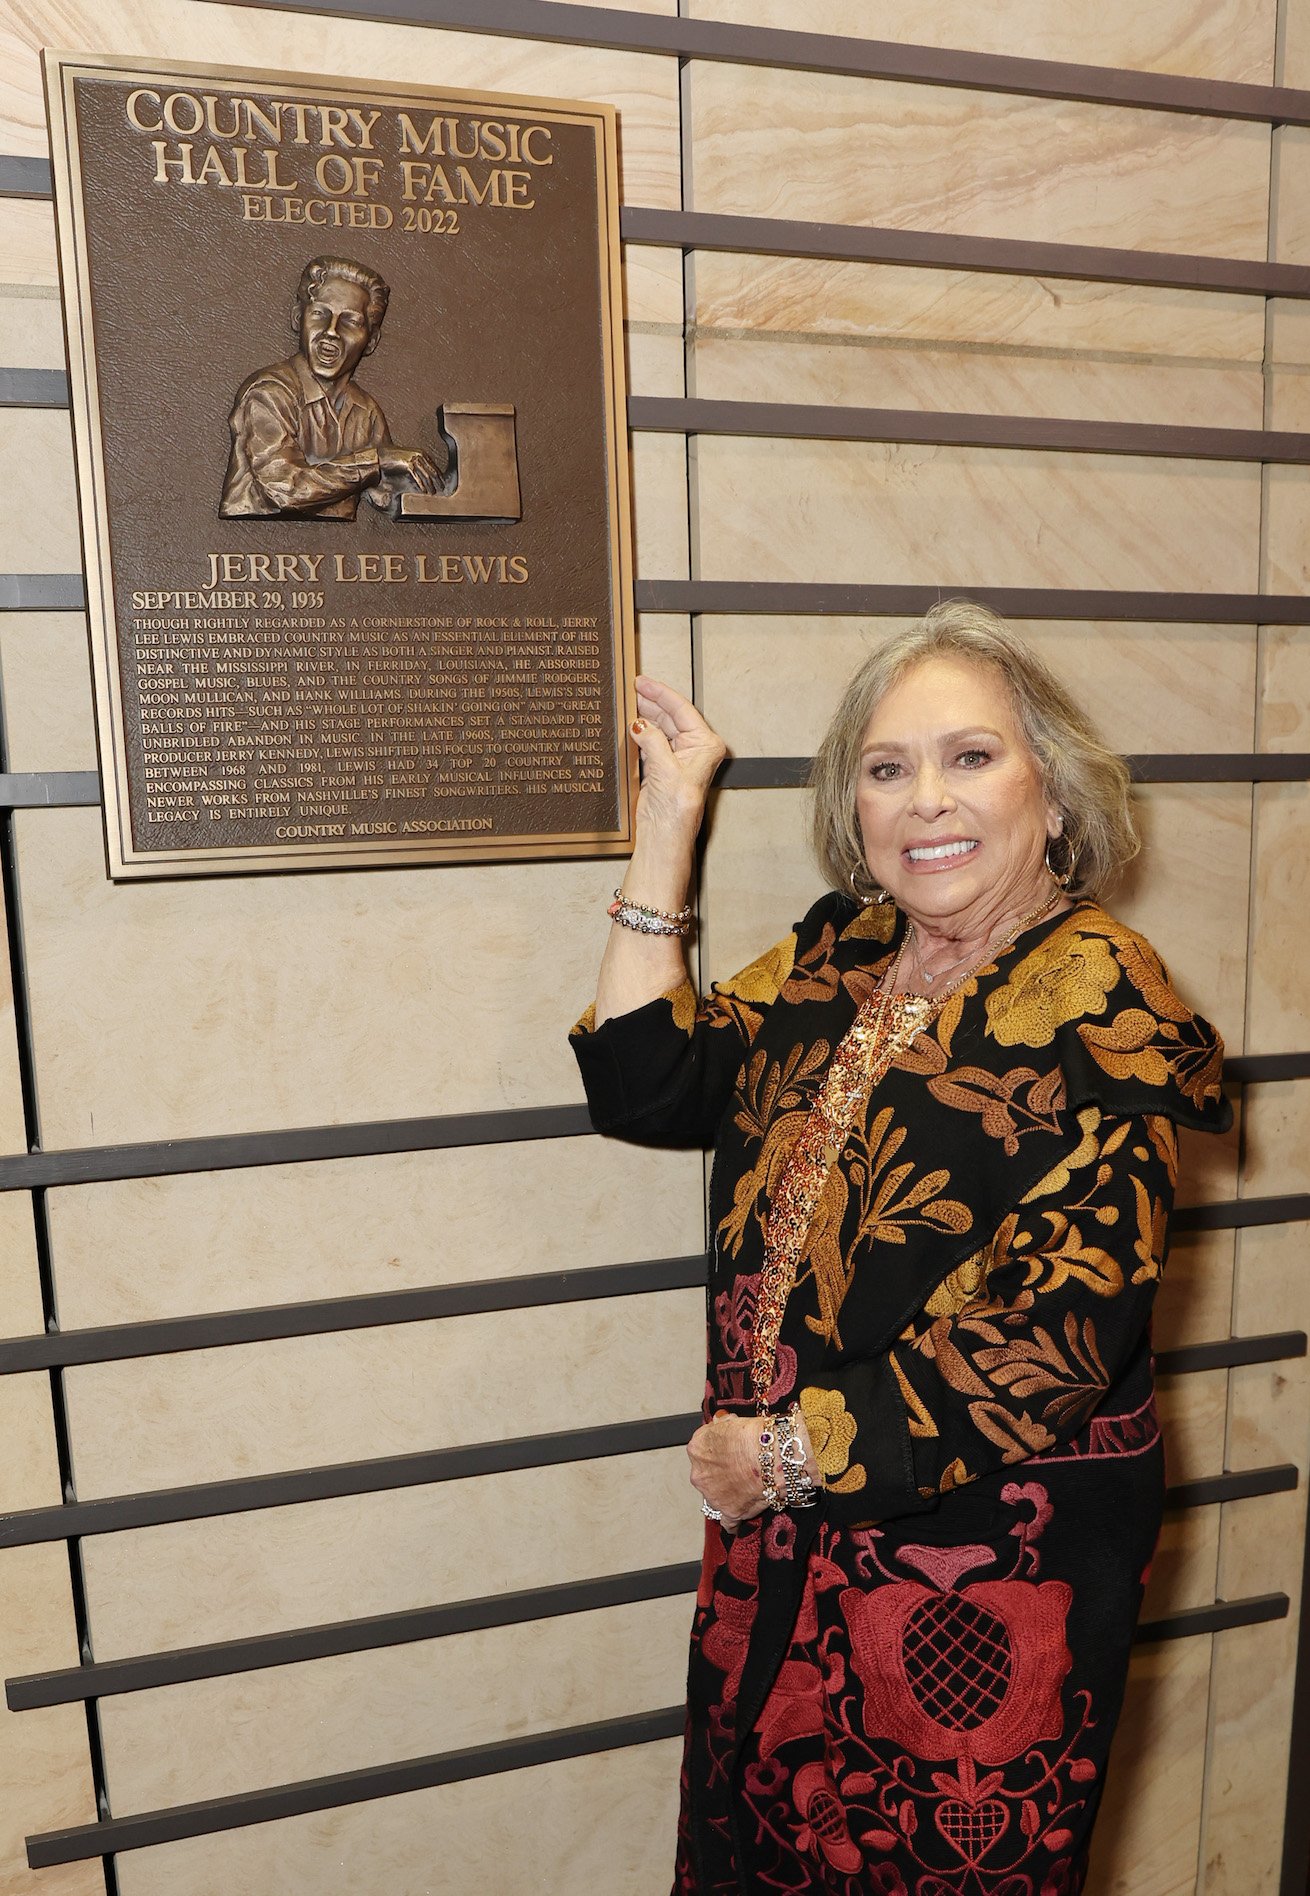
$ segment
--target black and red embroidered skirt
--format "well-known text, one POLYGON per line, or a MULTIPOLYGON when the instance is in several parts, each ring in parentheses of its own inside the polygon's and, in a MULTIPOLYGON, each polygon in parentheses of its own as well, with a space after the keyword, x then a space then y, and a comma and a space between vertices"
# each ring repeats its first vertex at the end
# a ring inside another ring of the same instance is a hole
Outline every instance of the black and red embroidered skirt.
POLYGON ((821 1525, 802 1552, 794 1517, 782 1513, 727 1537, 710 1524, 693 1634, 675 1896, 1073 1896, 1084 1886, 1090 1837, 1124 1689, 1132 1633, 1161 1519, 1164 1465, 1152 1402, 1128 1414, 1096 1418, 1078 1439, 944 1497, 934 1513, 860 1529, 821 1525), (761 1706, 743 1732, 739 1688, 770 1594, 797 1592, 801 1600, 761 1706))

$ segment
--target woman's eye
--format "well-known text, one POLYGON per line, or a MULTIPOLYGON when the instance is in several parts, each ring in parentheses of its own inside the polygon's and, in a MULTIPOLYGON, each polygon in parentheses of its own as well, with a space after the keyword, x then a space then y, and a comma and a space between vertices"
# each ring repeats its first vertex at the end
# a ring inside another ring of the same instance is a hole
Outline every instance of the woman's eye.
POLYGON ((978 768, 990 761, 990 753, 984 748, 971 748, 961 753, 958 760, 967 767, 978 768))
POLYGON ((892 781, 898 773, 900 767, 894 762, 888 761, 871 764, 869 771, 870 777, 877 781, 892 781))

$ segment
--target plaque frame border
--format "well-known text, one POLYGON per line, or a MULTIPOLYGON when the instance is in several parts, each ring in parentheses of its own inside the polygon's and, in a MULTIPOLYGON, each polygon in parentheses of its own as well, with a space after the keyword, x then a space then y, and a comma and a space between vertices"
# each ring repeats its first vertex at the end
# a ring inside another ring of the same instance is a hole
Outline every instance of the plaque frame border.
POLYGON ((92 668, 107 873, 114 882, 202 877, 626 856, 633 850, 637 770, 625 727, 635 712, 635 622, 632 500, 629 457, 616 107, 611 104, 453 87, 403 86, 394 81, 46 48, 41 57, 54 189, 55 223, 92 668), (113 605, 111 547, 96 356, 74 90, 78 77, 118 75, 129 82, 161 77, 290 89, 295 95, 332 104, 348 94, 405 108, 421 102, 490 106, 591 127, 595 136, 607 491, 608 496, 618 825, 615 829, 444 841, 436 837, 258 844, 195 850, 140 850, 133 840, 122 710, 118 631, 113 605))

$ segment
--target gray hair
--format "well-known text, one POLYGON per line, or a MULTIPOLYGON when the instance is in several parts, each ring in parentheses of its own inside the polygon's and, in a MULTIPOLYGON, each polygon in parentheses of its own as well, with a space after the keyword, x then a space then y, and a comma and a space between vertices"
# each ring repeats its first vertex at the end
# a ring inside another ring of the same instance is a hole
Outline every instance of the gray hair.
POLYGON ((368 296, 367 315, 371 347, 376 343, 389 302, 389 286, 377 270, 353 260, 329 256, 320 256, 312 259, 305 267, 300 278, 293 308, 293 327, 298 331, 303 311, 326 279, 333 277, 349 282, 365 290, 368 296))
POLYGON ((916 664, 931 657, 954 657, 998 671, 1008 687, 1019 728, 1036 762, 1048 800, 1060 814, 1073 868, 1072 893, 1099 897, 1110 888, 1141 847, 1131 808, 1131 776, 1124 759, 1105 745, 1084 712, 1033 649, 990 609, 965 598, 938 603, 918 622, 873 652, 851 679, 814 760, 809 782, 814 793, 810 832, 819 864, 833 887, 849 892, 852 875, 868 874, 856 808, 856 791, 864 736, 874 712, 888 691, 916 664))

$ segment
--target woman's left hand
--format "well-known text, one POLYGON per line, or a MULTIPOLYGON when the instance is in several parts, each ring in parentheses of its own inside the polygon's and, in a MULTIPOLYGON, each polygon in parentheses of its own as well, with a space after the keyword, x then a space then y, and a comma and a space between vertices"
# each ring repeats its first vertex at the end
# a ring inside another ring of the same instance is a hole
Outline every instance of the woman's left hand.
POLYGON ((760 1418, 719 1413, 696 1431, 686 1447, 691 1465, 690 1481, 708 1503, 721 1514, 723 1526, 730 1530, 765 1511, 759 1458, 760 1418))

